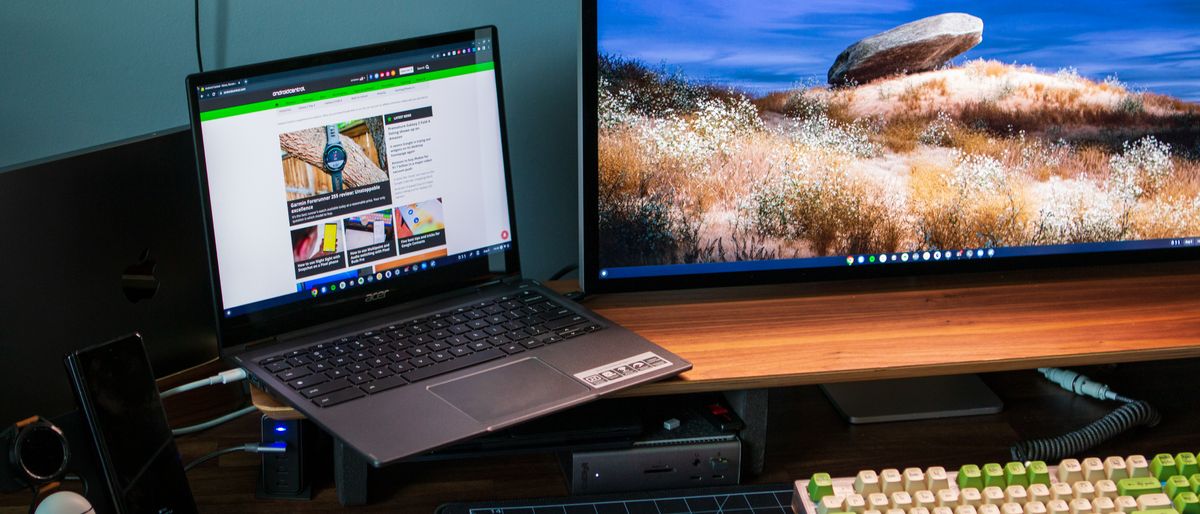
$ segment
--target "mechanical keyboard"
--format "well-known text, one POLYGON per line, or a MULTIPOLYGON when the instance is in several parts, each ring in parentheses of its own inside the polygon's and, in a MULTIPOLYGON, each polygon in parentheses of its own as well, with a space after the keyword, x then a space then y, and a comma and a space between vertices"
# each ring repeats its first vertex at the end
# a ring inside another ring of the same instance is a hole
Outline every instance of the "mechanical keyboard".
POLYGON ((320 407, 328 407, 546 345, 552 344, 602 329, 602 325, 566 306, 557 299, 529 290, 510 296, 500 296, 442 312, 380 327, 357 334, 278 354, 259 360, 258 364, 320 407))
POLYGON ((797 514, 1101 514, 1128 513, 1151 514, 1200 514, 1200 470, 1195 453, 1184 452, 1176 454, 1158 454, 1149 459, 1141 455, 1063 460, 1053 467, 1041 461, 975 464, 961 466, 957 471, 948 471, 942 467, 864 470, 853 477, 832 478, 828 473, 816 473, 809 479, 795 481, 792 506, 797 514))

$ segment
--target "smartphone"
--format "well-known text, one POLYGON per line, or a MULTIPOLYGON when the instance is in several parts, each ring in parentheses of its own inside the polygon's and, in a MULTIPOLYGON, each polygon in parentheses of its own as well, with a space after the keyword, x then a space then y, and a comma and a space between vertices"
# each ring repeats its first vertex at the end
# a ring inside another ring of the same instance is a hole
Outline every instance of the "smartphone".
POLYGON ((337 224, 330 223, 324 225, 323 250, 325 252, 335 252, 337 249, 337 224))
POLYGON ((117 513, 196 513, 196 506, 161 401, 150 363, 140 334, 133 334, 68 354, 65 361, 71 383, 91 437, 105 483, 105 488, 117 513))

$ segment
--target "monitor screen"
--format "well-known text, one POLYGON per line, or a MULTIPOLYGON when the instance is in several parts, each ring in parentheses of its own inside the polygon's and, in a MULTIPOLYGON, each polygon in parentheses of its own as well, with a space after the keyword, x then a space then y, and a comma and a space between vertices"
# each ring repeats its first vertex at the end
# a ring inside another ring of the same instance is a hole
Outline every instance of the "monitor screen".
POLYGON ((585 280, 603 289, 606 282, 653 284, 655 278, 814 270, 831 277, 837 268, 890 267, 895 271, 973 266, 959 262, 1056 258, 1086 261, 1099 254, 1161 254, 1200 245, 1200 37, 1196 36, 1200 10, 1185 2, 1140 2, 1135 10, 1120 2, 807 1, 597 0, 584 11, 584 83, 585 280))
POLYGON ((510 249, 513 240, 503 151, 499 93, 491 31, 465 32, 466 40, 440 41, 436 44, 354 59, 338 53, 284 62, 285 71, 264 72, 257 66, 194 83, 196 113, 219 282, 219 298, 225 319, 286 304, 332 296, 359 289, 369 291, 387 281, 402 287, 410 277, 510 249))

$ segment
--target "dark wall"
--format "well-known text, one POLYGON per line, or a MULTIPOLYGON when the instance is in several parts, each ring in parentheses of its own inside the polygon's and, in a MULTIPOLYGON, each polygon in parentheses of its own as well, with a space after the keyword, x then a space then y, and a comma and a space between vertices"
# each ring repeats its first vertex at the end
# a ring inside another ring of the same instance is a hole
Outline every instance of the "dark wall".
MULTIPOLYGON (((571 0, 359 0, 350 3, 316 0, 200 0, 200 35, 206 68, 226 67, 488 24, 497 25, 502 43, 505 93, 523 264, 528 275, 541 279, 577 258, 576 191, 576 53, 579 5, 571 0)), ((0 167, 187 124, 183 78, 196 70, 192 2, 123 1, 119 2, 47 2, 39 0, 8 0, 0 26, 0 120, 0 167)))

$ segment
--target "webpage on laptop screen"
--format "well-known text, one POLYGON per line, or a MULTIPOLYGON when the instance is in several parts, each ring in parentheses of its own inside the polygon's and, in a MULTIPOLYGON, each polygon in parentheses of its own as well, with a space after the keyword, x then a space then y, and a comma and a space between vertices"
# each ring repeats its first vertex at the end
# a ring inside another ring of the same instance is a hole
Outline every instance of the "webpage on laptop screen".
POLYGON ((396 277, 510 247, 510 232, 494 65, 489 41, 480 40, 463 44, 199 87, 200 120, 224 313, 229 316, 396 277))

